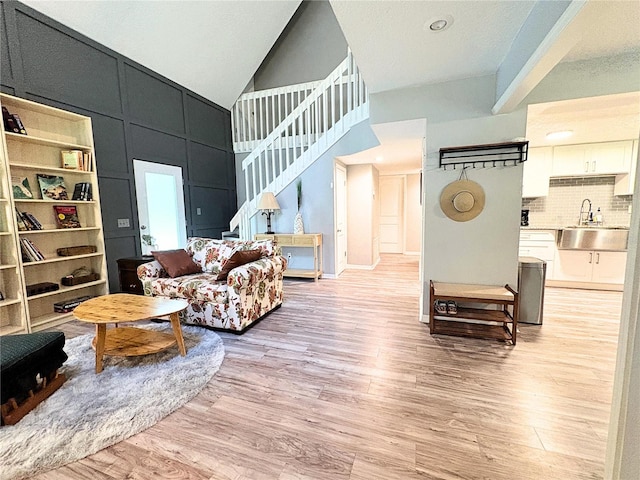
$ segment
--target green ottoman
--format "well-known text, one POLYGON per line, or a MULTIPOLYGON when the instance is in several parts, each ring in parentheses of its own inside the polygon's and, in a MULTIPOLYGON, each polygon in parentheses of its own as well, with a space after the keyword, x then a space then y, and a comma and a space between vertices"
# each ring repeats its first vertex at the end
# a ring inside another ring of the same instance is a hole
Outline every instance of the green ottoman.
POLYGON ((63 332, 40 332, 31 334, 11 335, 0 337, 0 390, 1 416, 3 425, 12 425, 16 423, 38 404, 49 396, 64 383, 65 377, 57 371, 68 357, 63 350, 65 339, 63 332))

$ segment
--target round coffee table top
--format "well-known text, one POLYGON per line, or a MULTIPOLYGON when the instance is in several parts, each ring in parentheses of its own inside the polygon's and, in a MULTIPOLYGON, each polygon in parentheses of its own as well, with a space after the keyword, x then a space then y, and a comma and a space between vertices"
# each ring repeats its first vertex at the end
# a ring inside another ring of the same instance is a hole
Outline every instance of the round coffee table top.
POLYGON ((185 299, 173 299, 158 297, 151 297, 122 293, 99 296, 83 302, 74 309, 73 314, 78 320, 97 324, 104 323, 135 321, 146 320, 158 317, 166 316, 184 309, 189 305, 185 299))

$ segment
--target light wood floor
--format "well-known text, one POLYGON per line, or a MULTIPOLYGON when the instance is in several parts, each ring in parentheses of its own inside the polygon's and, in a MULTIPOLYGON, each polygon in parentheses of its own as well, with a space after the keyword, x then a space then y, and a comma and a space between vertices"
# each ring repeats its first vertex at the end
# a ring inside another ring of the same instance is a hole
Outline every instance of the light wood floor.
MULTIPOLYGON (((516 348, 491 341, 429 335, 427 325, 417 322, 419 290, 417 257, 387 255, 374 271, 347 271, 337 280, 305 281, 285 280, 286 304, 240 337, 221 332, 227 353, 220 371, 196 399, 147 430, 83 460, 38 476, 37 480, 84 479, 353 479, 479 479, 502 480, 602 479, 622 293, 547 288, 544 326, 521 325, 516 348)), ((68 337, 87 332, 87 327, 74 322, 62 327, 68 337)))

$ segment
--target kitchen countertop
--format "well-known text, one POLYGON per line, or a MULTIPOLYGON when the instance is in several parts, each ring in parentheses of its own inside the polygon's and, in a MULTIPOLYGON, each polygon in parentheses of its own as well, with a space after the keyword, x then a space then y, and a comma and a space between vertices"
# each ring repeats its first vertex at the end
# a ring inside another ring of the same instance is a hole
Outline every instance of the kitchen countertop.
POLYGON ((553 230, 562 230, 572 228, 583 228, 587 229, 591 228, 594 229, 598 228, 611 229, 629 229, 629 226, 615 225, 593 226, 585 226, 581 227, 571 226, 533 226, 521 226, 520 229, 523 230, 548 230, 546 231, 553 230))

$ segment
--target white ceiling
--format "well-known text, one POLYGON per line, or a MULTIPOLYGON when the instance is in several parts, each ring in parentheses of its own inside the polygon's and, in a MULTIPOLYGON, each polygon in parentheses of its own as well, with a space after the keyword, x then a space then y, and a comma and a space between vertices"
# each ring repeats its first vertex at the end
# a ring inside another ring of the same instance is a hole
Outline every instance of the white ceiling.
MULTIPOLYGON (((230 108, 243 90, 299 5, 300 0, 183 1, 89 1, 21 0, 26 4, 226 108, 230 108)), ((532 0, 414 1, 391 0, 371 1, 329 0, 371 93, 492 73, 498 69, 536 2, 532 0), (445 15, 453 17, 452 25, 441 33, 429 32, 428 24, 445 15)), ((640 50, 640 1, 589 0, 581 13, 582 38, 562 61, 571 61, 640 50)), ((532 108, 529 113, 532 145, 538 141, 536 136, 556 122, 569 123, 572 108, 577 108, 575 121, 585 126, 588 117, 601 122, 584 135, 594 141, 596 133, 632 130, 631 112, 616 117, 614 109, 608 109, 607 114, 585 115, 591 107, 585 102, 561 104, 564 113, 537 120, 538 115, 549 115, 561 106, 532 108), (604 118, 610 119, 610 126, 604 126, 604 118)), ((403 169, 419 168, 424 127, 414 125, 399 136, 399 129, 388 125, 375 128, 382 144, 377 151, 362 152, 365 157, 385 157, 379 168, 385 171, 394 158, 403 169), (415 137, 406 138, 406 131, 415 131, 415 137)), ((346 160, 360 163, 361 159, 350 158, 346 160)))
POLYGON ((508 51, 515 37, 536 2, 531 1, 343 1, 332 0, 331 4, 369 90, 374 93, 394 89, 495 73, 508 51), (431 32, 428 27, 432 21, 447 15, 453 17, 453 25, 441 32, 431 32))
POLYGON ((627 93, 531 105, 528 108, 526 137, 531 146, 542 146, 636 139, 640 136, 640 92, 627 93), (566 139, 553 141, 546 138, 547 133, 570 130, 574 133, 566 139))
POLYGON ((181 85, 226 108, 231 108, 248 83, 299 5, 300 0, 275 1, 267 0, 221 1, 193 1, 189 0, 173 1, 87 1, 21 0, 27 5, 181 85))

